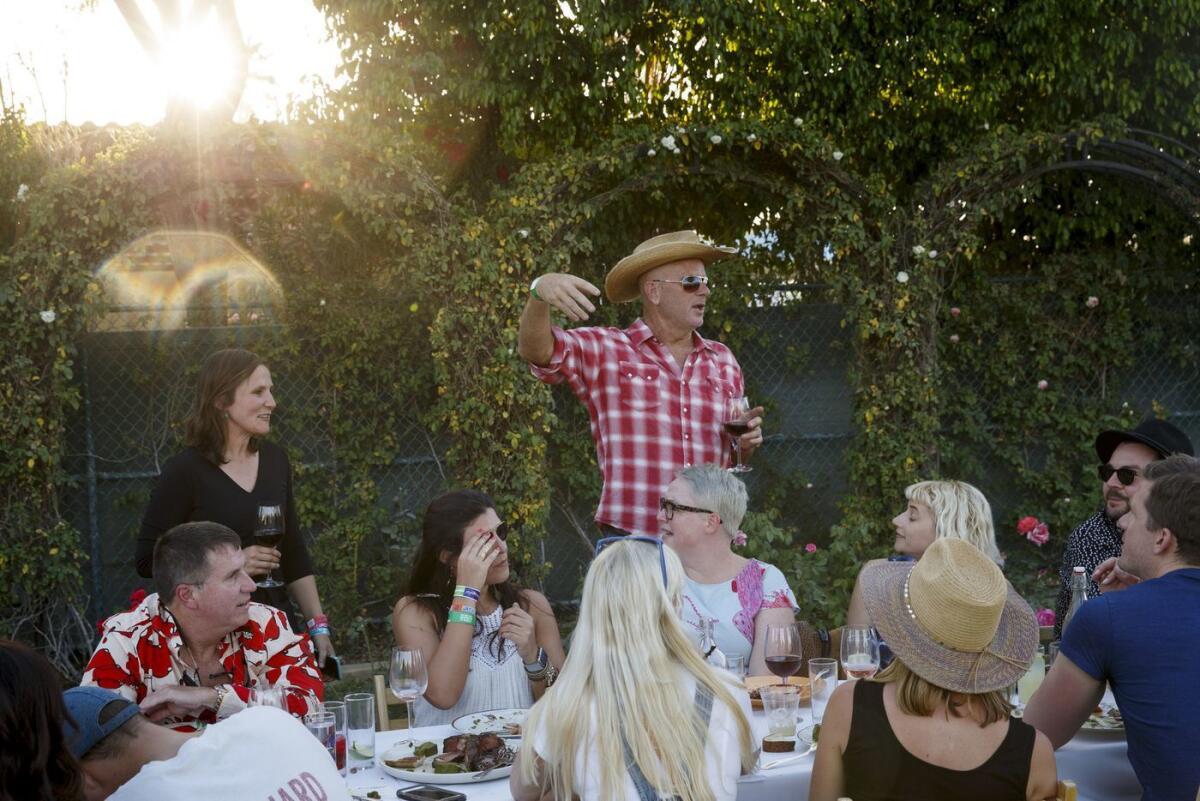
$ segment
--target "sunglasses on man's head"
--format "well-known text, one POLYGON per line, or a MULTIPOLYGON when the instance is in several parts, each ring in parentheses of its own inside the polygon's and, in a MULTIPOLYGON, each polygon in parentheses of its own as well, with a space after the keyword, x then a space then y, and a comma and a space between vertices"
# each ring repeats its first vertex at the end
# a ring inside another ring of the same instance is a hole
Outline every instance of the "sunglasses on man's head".
POLYGON ((708 282, 707 276, 697 275, 688 275, 679 280, 653 279, 655 282, 664 283, 679 284, 685 292, 691 293, 698 291, 701 286, 707 286, 708 282))
POLYGON ((614 543, 628 541, 643 542, 654 544, 658 549, 659 553, 660 567, 664 589, 668 587, 666 566, 665 561, 664 545, 661 539, 642 535, 636 535, 606 537, 597 541, 595 546, 594 557, 599 555, 603 549, 614 543))
POLYGON ((1110 464, 1105 464, 1098 467, 1098 475, 1102 482, 1107 482, 1115 473, 1121 485, 1128 486, 1134 482, 1140 473, 1137 468, 1127 467, 1117 468, 1110 464))

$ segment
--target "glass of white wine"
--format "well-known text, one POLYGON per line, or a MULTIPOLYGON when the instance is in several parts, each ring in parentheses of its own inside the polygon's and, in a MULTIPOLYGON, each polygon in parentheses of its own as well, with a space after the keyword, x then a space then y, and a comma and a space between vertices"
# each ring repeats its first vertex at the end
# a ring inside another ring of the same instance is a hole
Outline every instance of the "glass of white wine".
POLYGON ((880 667, 880 655, 879 640, 871 626, 846 626, 842 629, 841 642, 841 659, 843 669, 849 679, 862 679, 874 677, 880 667))

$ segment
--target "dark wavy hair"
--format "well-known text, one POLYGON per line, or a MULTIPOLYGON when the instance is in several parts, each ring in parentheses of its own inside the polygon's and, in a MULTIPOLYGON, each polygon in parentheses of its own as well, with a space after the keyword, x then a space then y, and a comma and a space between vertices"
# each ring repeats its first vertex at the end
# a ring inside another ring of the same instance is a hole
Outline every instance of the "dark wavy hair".
POLYGON ((0 640, 0 801, 78 801, 84 799, 82 777, 78 763, 69 750, 64 733, 66 715, 61 678, 51 664, 42 656, 24 644, 8 640, 0 640))
MULTIPOLYGON (((196 449, 208 460, 218 466, 225 463, 226 426, 223 408, 233 403, 236 390, 260 366, 264 365, 263 360, 254 353, 241 349, 223 349, 209 354, 202 363, 191 408, 185 421, 186 443, 196 449)), ((251 437, 248 447, 252 453, 258 450, 258 438, 251 437)))
MULTIPOLYGON (((439 638, 444 630, 456 584, 453 569, 463 544, 463 535, 468 524, 489 510, 495 510, 495 503, 487 494, 476 490, 465 489, 447 492, 434 499, 426 509, 422 523, 422 539, 415 556, 413 569, 405 593, 417 604, 432 614, 439 638), (440 556, 446 551, 449 557, 444 563, 440 556)), ((517 583, 510 580, 488 587, 491 597, 505 610, 515 602, 528 612, 528 602, 522 589, 517 583)), ((494 631, 488 645, 499 656, 498 633, 494 631)), ((481 624, 476 621, 476 631, 481 630, 481 624)))

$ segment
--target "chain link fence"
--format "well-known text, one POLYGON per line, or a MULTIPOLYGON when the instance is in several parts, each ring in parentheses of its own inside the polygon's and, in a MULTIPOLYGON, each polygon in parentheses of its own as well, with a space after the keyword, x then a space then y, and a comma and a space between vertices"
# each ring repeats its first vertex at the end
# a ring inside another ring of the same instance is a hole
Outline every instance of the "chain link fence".
MULTIPOLYGON (((285 326, 263 325, 187 329, 167 335, 126 331, 95 332, 82 343, 82 404, 70 425, 67 466, 71 478, 60 494, 64 516, 82 533, 91 558, 89 577, 93 617, 122 607, 131 590, 143 584, 133 571, 133 551, 142 513, 162 464, 181 448, 181 423, 190 401, 195 373, 207 352, 233 344, 259 351, 289 335, 285 326)), ((803 541, 823 542, 839 516, 838 503, 848 490, 844 455, 854 433, 852 388, 847 375, 853 355, 841 307, 831 301, 824 286, 802 286, 767 294, 769 301, 746 310, 739 323, 753 334, 737 351, 752 403, 765 405, 767 438, 752 460, 753 471, 745 475, 753 510, 767 503, 779 510, 781 524, 797 529, 803 541)), ((1148 337, 1131 372, 1112 379, 1105 403, 1115 412, 1126 402, 1143 414, 1159 403, 1195 441, 1200 441, 1200 361, 1195 343, 1165 342, 1148 337)), ((396 435, 399 453, 373 476, 389 518, 400 520, 404 536, 417 537, 419 515, 430 499, 449 486, 438 457, 445 446, 422 425, 415 408, 396 435)), ((310 481, 325 480, 338 461, 336 441, 325 432, 291 424, 298 411, 331 402, 328 391, 302 369, 271 363, 280 403, 271 437, 297 455, 295 468, 310 481)), ((539 557, 550 564, 542 587, 554 602, 576 599, 595 535, 591 508, 575 502, 555 484, 549 533, 539 557)), ((1016 500, 1005 497, 1003 474, 964 478, 996 492, 994 507, 999 519, 1016 500)), ((578 415, 578 401, 560 386, 553 394, 564 420, 578 415)), ((389 392, 388 366, 381 365, 377 403, 406 403, 389 392)), ((1183 294, 1164 300, 1161 312, 1183 311, 1192 301, 1183 294)), ((337 359, 337 353, 308 353, 306 360, 337 359)), ((576 435, 591 438, 584 424, 576 435)), ((310 539, 323 533, 309 529, 310 539)))

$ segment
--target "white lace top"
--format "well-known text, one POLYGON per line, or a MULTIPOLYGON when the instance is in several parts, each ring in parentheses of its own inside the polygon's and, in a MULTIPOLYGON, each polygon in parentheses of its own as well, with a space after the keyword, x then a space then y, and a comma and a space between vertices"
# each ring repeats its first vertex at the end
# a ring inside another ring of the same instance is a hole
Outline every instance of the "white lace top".
POLYGON ((532 691, 521 659, 514 644, 504 639, 493 640, 492 634, 499 629, 503 613, 503 608, 498 605, 490 614, 478 616, 480 627, 473 636, 469 670, 463 691, 455 705, 448 709, 438 709, 421 696, 414 703, 415 726, 426 726, 446 724, 463 715, 494 709, 529 708, 533 703, 532 691))

